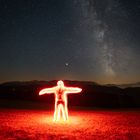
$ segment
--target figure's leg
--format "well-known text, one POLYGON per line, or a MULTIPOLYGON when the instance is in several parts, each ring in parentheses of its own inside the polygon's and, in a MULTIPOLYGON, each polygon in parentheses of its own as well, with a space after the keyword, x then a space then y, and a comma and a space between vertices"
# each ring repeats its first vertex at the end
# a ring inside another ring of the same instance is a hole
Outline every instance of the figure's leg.
POLYGON ((58 106, 57 119, 57 121, 60 120, 61 112, 61 106, 63 105, 59 104, 56 106, 58 106))
POLYGON ((53 121, 56 121, 57 119, 58 110, 58 106, 56 102, 55 101, 55 106, 54 113, 54 117, 53 121))
POLYGON ((63 118, 64 120, 68 120, 68 112, 66 103, 64 102, 62 105, 62 112, 63 118))
POLYGON ((68 120, 68 113, 67 104, 65 102, 64 107, 64 113, 65 111, 66 120, 68 120))
POLYGON ((64 104, 62 104, 62 115, 65 122, 67 120, 67 116, 66 116, 64 104))

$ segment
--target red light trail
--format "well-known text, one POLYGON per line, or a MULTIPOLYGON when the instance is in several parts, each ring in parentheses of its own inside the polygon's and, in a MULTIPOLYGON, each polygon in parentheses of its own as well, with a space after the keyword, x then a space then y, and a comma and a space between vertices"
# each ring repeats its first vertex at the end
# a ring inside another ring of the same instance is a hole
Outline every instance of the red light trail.
POLYGON ((82 91, 82 89, 77 87, 67 87, 65 86, 63 81, 58 81, 57 84, 57 86, 50 88, 46 88, 40 91, 39 94, 39 95, 48 94, 54 93, 55 95, 55 106, 54 117, 54 121, 56 121, 60 120, 61 114, 62 114, 64 120, 68 120, 68 114, 67 99, 67 94, 72 93, 78 93, 82 91))

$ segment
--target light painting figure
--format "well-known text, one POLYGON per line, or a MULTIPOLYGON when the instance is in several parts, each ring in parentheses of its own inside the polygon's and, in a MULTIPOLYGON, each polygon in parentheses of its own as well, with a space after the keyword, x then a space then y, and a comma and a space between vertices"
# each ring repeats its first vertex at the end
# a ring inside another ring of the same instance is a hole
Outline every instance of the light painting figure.
POLYGON ((55 106, 54 117, 54 121, 58 121, 60 118, 62 114, 64 120, 68 120, 68 115, 67 100, 67 94, 72 93, 78 93, 82 91, 82 89, 81 88, 73 87, 67 87, 65 86, 63 81, 58 81, 57 84, 57 86, 50 88, 46 88, 40 91, 39 94, 40 95, 45 94, 49 94, 54 93, 55 95, 55 106))

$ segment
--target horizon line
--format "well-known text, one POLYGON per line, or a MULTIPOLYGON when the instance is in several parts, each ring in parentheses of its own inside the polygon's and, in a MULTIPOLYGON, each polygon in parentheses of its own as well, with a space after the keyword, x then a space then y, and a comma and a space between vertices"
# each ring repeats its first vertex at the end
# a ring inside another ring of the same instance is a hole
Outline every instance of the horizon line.
POLYGON ((121 85, 134 84, 140 83, 140 81, 132 82, 130 82, 126 83, 128 82, 122 83, 114 83, 116 82, 112 83, 101 83, 96 81, 88 80, 75 80, 61 79, 57 80, 59 79, 54 79, 50 80, 11 80, 0 82, 0 84, 10 83, 15 82, 32 82, 36 81, 40 82, 43 81, 47 82, 56 81, 62 80, 63 81, 71 81, 84 82, 88 82, 95 83, 101 85, 121 85))

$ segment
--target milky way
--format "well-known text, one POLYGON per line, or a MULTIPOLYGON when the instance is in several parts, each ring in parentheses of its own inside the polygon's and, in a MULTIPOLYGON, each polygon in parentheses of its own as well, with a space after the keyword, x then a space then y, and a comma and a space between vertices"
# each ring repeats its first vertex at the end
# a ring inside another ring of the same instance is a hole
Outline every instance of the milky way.
MULTIPOLYGON (((86 37, 85 38, 87 39, 89 44, 86 45, 86 48, 88 48, 89 52, 87 52, 87 56, 91 55, 90 59, 94 58, 93 59, 93 63, 96 58, 97 65, 96 63, 96 66, 98 70, 99 68, 99 73, 100 75, 106 77, 104 78, 115 79, 120 78, 129 74, 135 69, 135 59, 137 59, 134 53, 136 52, 135 47, 133 50, 133 48, 135 44, 131 44, 129 39, 131 38, 131 34, 129 30, 129 25, 130 21, 128 13, 123 9, 122 5, 118 1, 112 0, 105 0, 104 2, 100 0, 85 0, 79 1, 77 0, 76 2, 81 5, 81 10, 83 14, 81 17, 81 26, 83 26, 83 33, 87 32, 86 33, 86 37), (92 40, 88 40, 89 38, 92 40)), ((94 64, 93 64, 93 70, 94 68, 94 64)))

